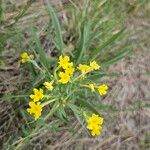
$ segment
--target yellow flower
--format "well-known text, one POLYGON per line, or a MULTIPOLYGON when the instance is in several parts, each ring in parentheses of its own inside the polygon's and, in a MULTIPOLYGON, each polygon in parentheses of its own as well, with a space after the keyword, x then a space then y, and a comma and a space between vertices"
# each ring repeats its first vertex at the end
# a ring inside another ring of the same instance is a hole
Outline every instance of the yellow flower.
POLYGON ((68 73, 63 72, 59 72, 59 77, 62 78, 58 81, 61 82, 63 84, 65 84, 69 82, 70 81, 70 77, 68 73))
POLYGON ((30 95, 31 100, 32 98, 34 102, 36 102, 40 100, 44 97, 43 93, 43 89, 39 89, 39 90, 35 88, 34 87, 33 91, 35 93, 30 95))
POLYGON ((31 115, 35 116, 34 117, 36 121, 41 115, 42 109, 42 104, 41 106, 39 101, 36 105, 36 103, 32 101, 30 102, 29 103, 30 108, 27 109, 27 113, 28 111, 31 115))
POLYGON ((92 136, 96 136, 100 135, 102 127, 97 125, 94 125, 96 126, 92 129, 94 130, 91 130, 91 132, 92 136))
POLYGON ((44 82, 43 84, 48 90, 52 91, 53 89, 53 85, 52 85, 54 81, 50 81, 52 82, 44 82))
POLYGON ((88 128, 91 129, 92 129, 92 126, 95 125, 102 125, 103 123, 103 118, 101 117, 98 116, 100 115, 92 114, 93 115, 89 118, 88 119, 87 124, 88 122, 88 128))
POLYGON ((89 84, 88 86, 91 90, 93 93, 95 91, 95 87, 94 84, 89 84))
POLYGON ((91 63, 90 61, 90 66, 92 70, 98 70, 100 67, 101 66, 97 64, 96 61, 92 61, 91 63))
POLYGON ((90 66, 86 65, 79 64, 78 69, 79 70, 83 73, 81 74, 88 73, 86 72, 90 71, 90 66))
POLYGON ((72 76, 75 70, 73 66, 73 64, 71 61, 70 65, 71 63, 72 65, 68 66, 65 70, 65 73, 70 74, 68 75, 72 76))
POLYGON ((100 95, 104 95, 107 94, 108 86, 105 84, 98 86, 98 90, 100 95))
POLYGON ((69 62, 71 63, 68 63, 66 67, 62 69, 72 68, 71 67, 73 68, 73 62, 69 62))
POLYGON ((24 51, 21 55, 21 62, 24 63, 25 63, 33 59, 33 55, 29 55, 25 52, 24 51))
POLYGON ((93 115, 91 117, 87 119, 87 127, 90 131, 91 129, 91 132, 92 136, 99 135, 101 131, 101 126, 103 123, 103 118, 95 114, 91 114, 93 115))
POLYGON ((60 66, 64 69, 65 69, 69 66, 74 64, 70 63, 69 64, 70 58, 68 56, 64 56, 63 58, 62 54, 59 58, 59 62, 58 62, 60 66))
POLYGON ((65 73, 71 76, 73 75, 75 69, 72 67, 68 68, 65 70, 65 73))

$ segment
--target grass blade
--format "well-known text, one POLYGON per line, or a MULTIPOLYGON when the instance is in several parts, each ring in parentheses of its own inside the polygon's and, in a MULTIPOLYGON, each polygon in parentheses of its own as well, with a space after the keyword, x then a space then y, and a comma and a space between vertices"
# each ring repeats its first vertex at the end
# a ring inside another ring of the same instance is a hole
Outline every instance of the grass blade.
POLYGON ((72 110, 74 115, 79 123, 81 124, 84 129, 85 127, 83 123, 85 122, 81 119, 80 113, 81 114, 80 108, 79 108, 76 106, 72 104, 68 104, 69 108, 72 110))
POLYGON ((88 79, 94 81, 101 78, 106 76, 110 77, 114 77, 119 76, 119 74, 114 72, 104 73, 106 72, 99 72, 101 71, 97 72, 89 76, 88 79))
POLYGON ((114 63, 115 63, 120 60, 126 56, 131 52, 129 48, 124 48, 123 50, 111 59, 108 61, 102 64, 102 67, 106 67, 113 64, 114 63))
POLYGON ((0 0, 0 23, 3 19, 3 0, 0 0))
POLYGON ((115 34, 105 42, 99 47, 94 51, 94 55, 92 59, 94 60, 100 56, 98 55, 100 55, 102 50, 108 46, 113 44, 113 41, 114 43, 116 39, 121 35, 122 35, 122 34, 124 30, 124 28, 121 30, 116 34, 115 34))
POLYGON ((79 41, 81 41, 80 45, 81 45, 78 51, 77 52, 77 56, 76 61, 77 59, 77 64, 80 62, 83 56, 86 51, 87 47, 88 49, 90 37, 91 31, 91 22, 89 21, 85 23, 84 26, 83 31, 81 35, 81 40, 79 41))
POLYGON ((61 29, 57 15, 55 9, 50 5, 52 4, 48 3, 47 6, 49 12, 51 16, 52 23, 55 30, 56 38, 54 43, 55 45, 58 49, 58 51, 59 49, 62 55, 64 53, 63 49, 65 46, 64 42, 63 41, 62 32, 61 34, 61 29))
POLYGON ((95 105, 85 100, 81 99, 80 100, 80 104, 83 105, 83 106, 88 108, 94 112, 94 113, 99 114, 99 112, 95 109, 95 105))
POLYGON ((39 54, 40 58, 40 62, 43 67, 47 70, 49 69, 49 64, 47 60, 46 55, 40 41, 37 35, 36 36, 36 32, 34 28, 31 29, 33 40, 35 43, 35 51, 39 54))

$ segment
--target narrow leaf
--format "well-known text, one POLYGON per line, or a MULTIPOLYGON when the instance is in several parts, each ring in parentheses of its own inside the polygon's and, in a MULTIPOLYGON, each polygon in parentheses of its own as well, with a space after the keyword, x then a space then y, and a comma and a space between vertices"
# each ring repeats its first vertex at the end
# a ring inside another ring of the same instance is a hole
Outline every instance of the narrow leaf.
POLYGON ((33 40, 35 43, 35 51, 39 54, 40 58, 40 62, 43 67, 48 71, 49 69, 49 65, 48 61, 46 57, 46 55, 40 41, 38 37, 34 28, 31 29, 32 33, 33 40))
POLYGON ((115 63, 120 60, 126 56, 131 52, 129 48, 124 48, 122 51, 115 56, 113 58, 109 59, 110 60, 106 62, 101 65, 102 67, 106 67, 114 63, 115 63))
POLYGON ((81 105, 83 105, 83 106, 88 108, 92 111, 97 114, 99 114, 99 112, 95 109, 95 105, 91 103, 86 100, 83 100, 82 98, 79 100, 81 105))
POLYGON ((94 55, 92 59, 94 60, 95 59, 99 57, 101 53, 101 51, 105 48, 110 45, 112 45, 113 41, 114 43, 116 39, 123 33, 124 29, 123 27, 123 29, 116 34, 115 34, 105 42, 99 47, 95 50, 93 55, 94 55))
POLYGON ((112 77, 118 76, 120 74, 113 72, 106 73, 104 72, 99 72, 101 71, 97 72, 89 76, 88 79, 92 80, 96 80, 103 77, 107 76, 112 77))
POLYGON ((83 32, 82 32, 80 45, 81 45, 77 52, 77 58, 76 56, 77 64, 81 61, 81 60, 84 54, 88 48, 89 44, 90 46, 90 41, 91 27, 91 22, 89 21, 85 23, 83 28, 83 32))
POLYGON ((51 16, 52 23, 55 30, 56 38, 54 42, 55 46, 60 50, 62 54, 64 53, 63 49, 65 45, 63 41, 62 32, 61 34, 61 29, 57 15, 55 10, 51 5, 49 2, 47 6, 49 12, 51 16))

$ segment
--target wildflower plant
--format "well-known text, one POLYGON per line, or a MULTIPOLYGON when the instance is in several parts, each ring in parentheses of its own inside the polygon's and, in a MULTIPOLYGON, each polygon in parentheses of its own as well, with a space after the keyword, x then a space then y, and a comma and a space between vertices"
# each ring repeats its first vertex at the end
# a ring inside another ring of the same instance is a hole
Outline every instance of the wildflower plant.
MULTIPOLYGON (((59 105, 58 106, 56 110, 55 109, 56 113, 61 113, 58 111, 63 110, 66 114, 69 108, 75 113, 76 113, 74 108, 78 108, 81 118, 85 121, 85 124, 87 124, 87 128, 91 131, 91 136, 99 135, 101 131, 101 126, 103 123, 103 118, 99 116, 99 113, 95 114, 90 109, 86 109, 82 106, 79 106, 79 105, 74 97, 74 95, 77 95, 78 99, 79 102, 80 100, 80 94, 79 96, 77 91, 88 89, 90 93, 91 92, 100 93, 98 94, 103 95, 107 94, 108 88, 109 87, 105 84, 97 84, 89 80, 88 79, 89 75, 94 72, 100 70, 100 66, 96 61, 92 61, 87 64, 79 64, 76 68, 73 62, 69 56, 65 56, 61 55, 62 56, 59 56, 57 65, 55 68, 51 77, 43 82, 41 87, 39 88, 35 87, 34 86, 33 91, 29 96, 30 100, 28 104, 27 112, 33 116, 35 120, 39 119, 44 114, 43 109, 49 104, 52 108, 56 106, 55 104, 59 105)), ((37 63, 30 57, 33 55, 29 55, 25 52, 24 51, 21 55, 21 61, 22 63, 29 62, 36 64, 35 66, 39 69, 39 66, 37 67, 37 63)), ((90 104, 90 101, 86 98, 85 101, 90 104)), ((40 68, 41 71, 43 69, 41 68, 40 68)), ((63 115, 65 114, 60 114, 63 115)))
MULTIPOLYGON (((105 117, 99 112, 105 107, 100 100, 104 96, 109 92, 109 85, 103 81, 102 77, 107 76, 114 76, 114 73, 105 73, 104 68, 108 66, 124 57, 129 51, 123 48, 121 51, 108 59, 102 58, 102 63, 100 58, 104 56, 104 49, 109 50, 109 47, 119 38, 120 38, 124 30, 123 28, 116 32, 112 33, 114 30, 114 25, 112 29, 110 26, 105 27, 105 23, 107 26, 109 23, 109 18, 102 18, 105 20, 99 21, 99 15, 98 11, 94 14, 95 11, 89 7, 89 4, 92 3, 92 8, 94 3, 96 10, 102 11, 101 7, 105 5, 106 1, 104 1, 98 5, 93 1, 87 0, 83 5, 83 9, 85 5, 85 10, 81 11, 75 11, 78 13, 73 17, 78 18, 82 17, 78 24, 77 28, 72 27, 68 28, 67 32, 71 32, 75 29, 74 35, 75 39, 73 46, 69 46, 73 44, 68 42, 64 43, 63 35, 61 32, 61 28, 55 11, 53 7, 47 2, 47 9, 51 15, 51 20, 54 31, 54 35, 50 35, 57 50, 57 54, 53 57, 47 55, 44 50, 42 46, 39 38, 36 34, 36 32, 33 28, 31 32, 33 39, 32 45, 34 43, 32 49, 34 49, 34 56, 24 51, 21 55, 21 61, 25 66, 25 63, 32 65, 31 70, 40 79, 37 83, 35 82, 28 96, 27 113, 31 116, 32 120, 44 122, 53 120, 52 116, 58 117, 60 121, 69 124, 69 116, 74 115, 78 122, 89 131, 92 136, 96 136, 101 134, 103 123, 106 122, 105 117), (101 24, 106 29, 105 33, 110 29, 106 37, 104 36, 104 41, 101 37, 106 34, 101 31, 101 24), (86 11, 88 16, 95 16, 92 24, 86 15, 86 11), (107 36, 111 34, 111 37, 107 36), (73 49, 72 51, 69 49, 73 49)), ((34 132, 38 132, 40 126, 34 132)), ((35 134, 36 133, 32 133, 31 136, 35 134)))

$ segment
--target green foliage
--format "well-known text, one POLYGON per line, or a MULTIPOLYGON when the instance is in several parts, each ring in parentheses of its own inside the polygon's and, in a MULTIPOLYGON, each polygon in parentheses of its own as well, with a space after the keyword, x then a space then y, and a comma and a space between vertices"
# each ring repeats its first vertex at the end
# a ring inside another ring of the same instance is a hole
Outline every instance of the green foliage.
POLYGON ((52 24, 55 30, 55 33, 56 37, 54 39, 54 43, 57 49, 63 54, 64 54, 64 50, 62 49, 66 46, 65 45, 63 41, 62 32, 61 34, 61 29, 58 18, 57 17, 56 11, 54 9, 51 5, 50 3, 46 4, 48 5, 48 10, 51 16, 51 18, 52 24))
POLYGON ((49 65, 48 61, 46 57, 46 55, 40 41, 38 36, 36 35, 36 31, 33 27, 31 30, 33 31, 31 31, 32 33, 33 43, 35 44, 34 49, 39 56, 41 65, 47 70, 49 69, 49 65))
POLYGON ((0 24, 3 18, 3 0, 0 0, 0 24))
MULTIPOLYGON (((108 54, 113 50, 109 49, 118 41, 122 39, 125 39, 125 34, 124 32, 125 28, 123 25, 123 18, 119 17, 118 16, 118 12, 115 12, 115 4, 118 2, 111 2, 106 0, 98 1, 90 1, 88 0, 76 5, 76 7, 71 8, 69 12, 70 16, 70 20, 69 18, 65 23, 67 32, 69 32, 71 37, 73 37, 69 39, 75 39, 75 40, 71 42, 74 43, 75 49, 73 53, 78 65, 81 62, 98 59, 99 59, 102 63, 108 54)), ((118 49, 112 52, 117 53, 118 49)))

